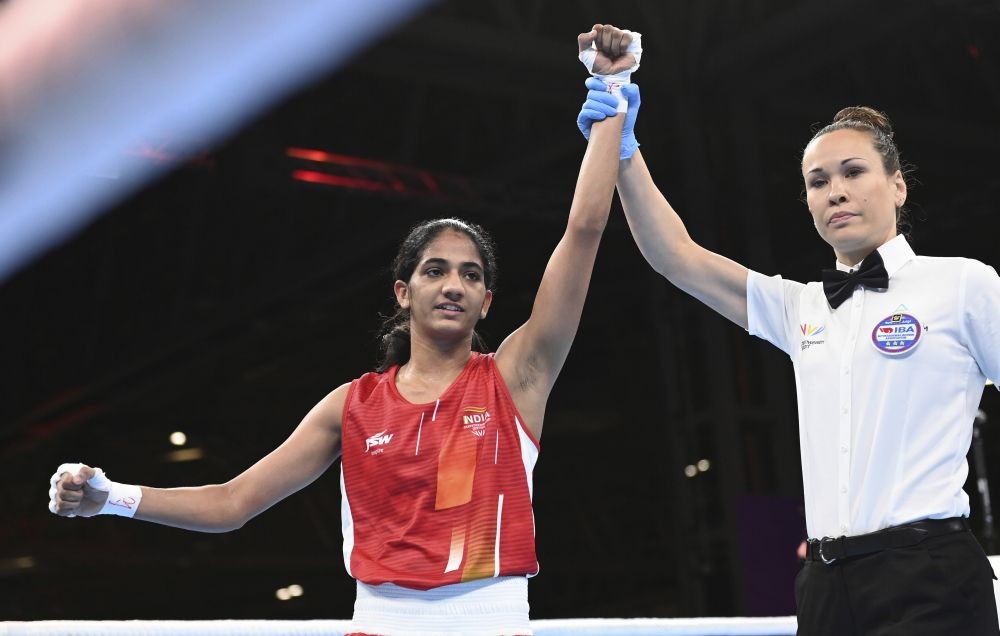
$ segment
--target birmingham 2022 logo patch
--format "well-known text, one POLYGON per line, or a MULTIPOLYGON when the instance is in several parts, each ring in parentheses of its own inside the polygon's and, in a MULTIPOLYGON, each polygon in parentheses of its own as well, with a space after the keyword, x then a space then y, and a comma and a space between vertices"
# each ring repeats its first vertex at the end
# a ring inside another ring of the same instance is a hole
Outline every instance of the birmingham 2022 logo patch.
POLYGON ((800 330, 803 336, 801 343, 801 350, 805 350, 814 345, 825 344, 825 339, 811 339, 811 337, 817 336, 825 331, 825 325, 814 325, 807 323, 802 323, 800 326, 800 330))

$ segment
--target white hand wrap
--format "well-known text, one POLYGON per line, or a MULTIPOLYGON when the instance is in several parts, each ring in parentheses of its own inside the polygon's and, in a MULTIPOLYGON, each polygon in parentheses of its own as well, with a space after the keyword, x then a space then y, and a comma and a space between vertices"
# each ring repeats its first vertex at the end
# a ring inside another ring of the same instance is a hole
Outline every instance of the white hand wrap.
POLYGON ((626 51, 635 57, 635 64, 630 68, 615 74, 606 74, 593 73, 593 66, 597 56, 596 44, 592 43, 590 47, 579 52, 579 58, 591 74, 608 85, 609 92, 618 98, 618 112, 626 112, 628 105, 627 99, 622 96, 621 89, 623 85, 630 84, 630 75, 639 69, 642 52, 640 33, 624 30, 623 32, 632 35, 632 40, 626 51))
MULTIPOLYGON (((111 514, 130 518, 134 516, 142 497, 140 486, 119 483, 109 480, 101 468, 95 468, 95 475, 86 482, 91 487, 100 491, 108 492, 108 497, 103 507, 97 514, 111 514)), ((50 499, 49 508, 51 512, 56 513, 56 485, 63 474, 69 473, 74 476, 78 475, 83 464, 78 463, 63 463, 51 477, 49 495, 50 499)), ((75 517, 75 514, 69 514, 68 517, 75 517)))

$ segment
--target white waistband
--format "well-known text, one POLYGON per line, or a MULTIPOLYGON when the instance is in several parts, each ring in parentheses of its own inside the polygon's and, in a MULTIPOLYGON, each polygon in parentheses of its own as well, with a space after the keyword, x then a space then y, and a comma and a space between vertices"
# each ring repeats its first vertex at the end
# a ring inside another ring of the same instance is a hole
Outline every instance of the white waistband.
POLYGON ((356 631, 397 636, 486 636, 531 634, 527 593, 527 579, 523 577, 498 577, 444 586, 424 591, 401 587, 390 583, 374 586, 358 582, 352 629, 356 631))

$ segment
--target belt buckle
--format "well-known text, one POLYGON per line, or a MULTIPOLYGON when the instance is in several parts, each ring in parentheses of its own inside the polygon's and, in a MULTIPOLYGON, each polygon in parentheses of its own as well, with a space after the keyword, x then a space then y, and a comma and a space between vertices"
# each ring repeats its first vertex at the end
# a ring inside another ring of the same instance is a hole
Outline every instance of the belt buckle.
POLYGON ((819 539, 819 556, 821 561, 826 565, 831 565, 838 560, 836 557, 829 559, 825 556, 824 551, 824 544, 828 542, 833 542, 835 538, 827 536, 819 539))

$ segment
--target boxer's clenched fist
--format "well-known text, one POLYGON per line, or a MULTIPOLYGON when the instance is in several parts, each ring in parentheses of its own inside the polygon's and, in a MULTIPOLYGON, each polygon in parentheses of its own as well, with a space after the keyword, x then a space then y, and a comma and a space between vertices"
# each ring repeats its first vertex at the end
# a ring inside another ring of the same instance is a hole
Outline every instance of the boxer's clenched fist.
POLYGON ((107 489, 100 489, 101 481, 107 481, 102 471, 83 464, 62 464, 50 480, 49 501, 49 511, 61 516, 70 517, 79 516, 88 517, 98 514, 104 506, 109 494, 107 489))

